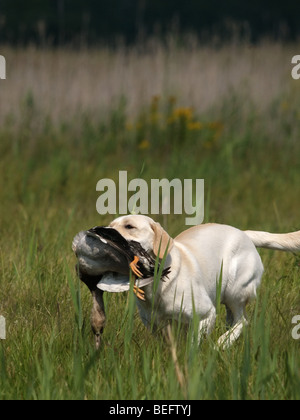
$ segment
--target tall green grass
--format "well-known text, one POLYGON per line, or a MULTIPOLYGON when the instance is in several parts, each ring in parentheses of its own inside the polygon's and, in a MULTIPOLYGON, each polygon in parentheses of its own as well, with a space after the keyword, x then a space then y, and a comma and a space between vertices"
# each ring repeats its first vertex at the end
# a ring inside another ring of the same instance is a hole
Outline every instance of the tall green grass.
MULTIPOLYGON (((7 339, 0 341, 0 399, 298 399, 300 395, 300 369, 299 342, 291 337, 292 317, 300 312, 299 289, 299 256, 264 250, 260 251, 265 267, 265 272, 257 300, 248 306, 249 325, 237 343, 224 352, 215 349, 216 340, 226 329, 224 308, 219 307, 216 329, 198 348, 194 338, 198 320, 187 328, 172 324, 172 340, 165 339, 159 332, 153 334, 144 328, 139 318, 133 293, 105 294, 107 322, 100 351, 95 351, 90 325, 91 296, 75 275, 75 258, 71 250, 72 237, 80 230, 99 224, 107 225, 113 216, 99 216, 96 211, 96 182, 103 177, 118 180, 118 170, 128 170, 128 180, 140 176, 149 182, 151 178, 205 178, 205 221, 231 224, 242 229, 256 229, 280 232, 299 229, 300 148, 299 98, 296 89, 278 94, 264 110, 258 109, 244 91, 234 90, 205 110, 200 110, 175 95, 149 96, 148 103, 131 113, 125 96, 120 96, 119 104, 107 108, 105 114, 91 116, 83 112, 54 121, 39 105, 40 98, 32 91, 19 99, 18 119, 9 116, 0 128, 0 216, 1 224, 0 247, 0 313, 6 317, 7 339)), ((185 215, 160 215, 155 218, 174 236, 184 229, 185 215)))

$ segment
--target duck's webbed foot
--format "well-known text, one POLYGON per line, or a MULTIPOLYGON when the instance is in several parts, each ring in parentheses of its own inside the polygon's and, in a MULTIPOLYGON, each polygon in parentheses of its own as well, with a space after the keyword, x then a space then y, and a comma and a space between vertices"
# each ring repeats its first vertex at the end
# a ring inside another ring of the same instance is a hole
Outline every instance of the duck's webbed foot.
POLYGON ((143 275, 137 267, 137 264, 139 260, 139 257, 138 256, 134 256, 134 260, 129 264, 130 268, 134 274, 138 277, 143 277, 143 275))

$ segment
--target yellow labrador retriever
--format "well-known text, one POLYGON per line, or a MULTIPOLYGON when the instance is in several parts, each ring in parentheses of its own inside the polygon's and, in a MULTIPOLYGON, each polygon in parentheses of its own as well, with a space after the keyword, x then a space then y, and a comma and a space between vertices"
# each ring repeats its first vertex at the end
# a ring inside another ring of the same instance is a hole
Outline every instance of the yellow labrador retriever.
MULTIPOLYGON (((244 314, 246 303, 256 296, 256 290, 260 283, 264 267, 255 246, 287 251, 295 251, 300 249, 300 231, 284 234, 272 234, 267 232, 249 231, 243 231, 227 225, 217 224, 205 224, 192 227, 184 231, 172 239, 159 223, 146 216, 140 215, 127 215, 115 219, 110 225, 128 240, 139 241, 146 251, 157 255, 160 249, 159 258, 162 258, 167 248, 166 267, 170 266, 171 270, 166 281, 160 281, 155 296, 155 320, 156 324, 181 317, 182 321, 188 323, 192 318, 195 311, 201 320, 199 326, 199 339, 203 332, 209 333, 214 326, 216 318, 217 292, 219 294, 221 303, 225 304, 231 328, 219 338, 218 345, 224 347, 230 345, 239 337, 246 322, 244 314)), ((152 301, 153 285, 144 286, 145 301, 138 300, 138 309, 143 322, 146 326, 150 326, 153 314, 152 301)))

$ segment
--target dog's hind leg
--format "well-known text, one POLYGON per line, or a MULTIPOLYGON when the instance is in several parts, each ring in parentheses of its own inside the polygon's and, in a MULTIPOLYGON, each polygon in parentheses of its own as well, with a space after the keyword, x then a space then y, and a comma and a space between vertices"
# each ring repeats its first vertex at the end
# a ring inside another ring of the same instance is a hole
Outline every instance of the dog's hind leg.
POLYGON ((227 329, 231 328, 233 324, 234 321, 233 314, 230 308, 226 305, 225 304, 226 308, 226 325, 227 329))
POLYGON ((231 267, 229 271, 231 278, 229 284, 226 288, 223 299, 223 303, 225 304, 227 311, 227 319, 231 324, 231 328, 224 334, 220 337, 217 343, 218 347, 225 348, 230 346, 238 339, 242 332, 244 327, 247 323, 244 315, 246 304, 256 297, 256 290, 260 283, 263 272, 263 266, 259 255, 256 250, 250 248, 239 254, 236 257, 231 259, 231 267), (244 264, 246 260, 248 264, 244 264))
POLYGON ((245 317, 244 316, 244 305, 240 305, 232 309, 233 321, 233 323, 230 329, 219 338, 217 343, 217 347, 220 348, 224 349, 229 347, 230 346, 238 339, 242 332, 245 325, 246 326, 247 325, 247 321, 245 317))

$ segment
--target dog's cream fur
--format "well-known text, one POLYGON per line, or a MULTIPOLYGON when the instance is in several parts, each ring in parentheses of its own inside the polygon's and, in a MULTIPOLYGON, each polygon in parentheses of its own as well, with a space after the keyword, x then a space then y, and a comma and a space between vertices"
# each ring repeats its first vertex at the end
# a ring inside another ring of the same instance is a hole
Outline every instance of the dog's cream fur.
POLYGON ((266 232, 248 231, 243 231, 227 225, 215 224, 204 224, 187 229, 172 239, 160 225, 147 216, 137 215, 129 215, 117 218, 109 226, 117 230, 127 239, 138 241, 149 252, 153 252, 156 256, 159 250, 161 259, 167 248, 167 254, 165 266, 171 266, 171 271, 166 281, 160 281, 154 298, 155 306, 155 312, 152 306, 153 284, 144 287, 146 302, 138 301, 138 306, 141 317, 146 326, 150 326, 154 321, 156 325, 181 317, 182 322, 190 322, 195 312, 201 320, 199 326, 199 338, 203 332, 209 333, 214 326, 216 318, 217 292, 217 285, 221 278, 221 303, 225 304, 227 312, 227 318, 231 325, 230 329, 218 339, 218 344, 223 347, 231 344, 239 337, 246 322, 244 315, 245 307, 248 301, 256 296, 256 290, 260 283, 263 272, 263 265, 255 246, 289 251, 300 250, 300 231, 286 234, 271 234, 266 232))

